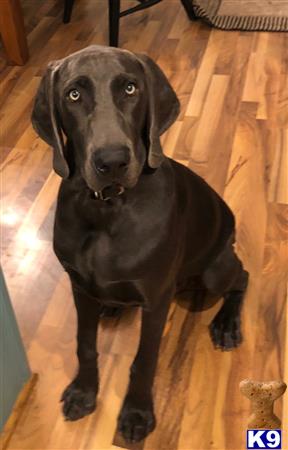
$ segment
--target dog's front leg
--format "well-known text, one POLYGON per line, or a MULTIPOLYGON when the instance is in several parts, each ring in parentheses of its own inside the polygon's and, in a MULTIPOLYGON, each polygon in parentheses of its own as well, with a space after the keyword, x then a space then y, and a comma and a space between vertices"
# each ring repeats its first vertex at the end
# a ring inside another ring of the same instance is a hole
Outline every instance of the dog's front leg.
POLYGON ((146 437, 155 427, 156 423, 153 408, 152 387, 157 364, 158 355, 162 333, 164 328, 172 294, 161 298, 156 308, 151 311, 142 311, 142 320, 140 341, 138 350, 130 371, 130 380, 128 389, 118 420, 118 429, 127 441, 139 441, 146 437))
POLYGON ((96 338, 100 312, 99 304, 93 299, 78 291, 72 286, 77 315, 78 328, 77 333, 77 354, 79 363, 79 367, 77 375, 70 385, 69 384, 63 393, 61 400, 63 401, 63 411, 64 415, 67 420, 76 420, 92 412, 96 406, 96 397, 98 389, 98 374, 97 361, 96 338))

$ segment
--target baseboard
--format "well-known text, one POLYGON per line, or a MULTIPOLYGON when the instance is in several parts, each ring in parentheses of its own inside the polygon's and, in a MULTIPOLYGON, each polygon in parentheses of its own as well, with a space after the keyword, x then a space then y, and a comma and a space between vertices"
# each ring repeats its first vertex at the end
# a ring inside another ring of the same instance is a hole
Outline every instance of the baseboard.
POLYGON ((29 380, 26 382, 18 396, 11 413, 1 433, 0 432, 0 437, 1 449, 4 450, 6 449, 12 436, 22 414, 34 388, 38 378, 38 374, 32 374, 29 380))

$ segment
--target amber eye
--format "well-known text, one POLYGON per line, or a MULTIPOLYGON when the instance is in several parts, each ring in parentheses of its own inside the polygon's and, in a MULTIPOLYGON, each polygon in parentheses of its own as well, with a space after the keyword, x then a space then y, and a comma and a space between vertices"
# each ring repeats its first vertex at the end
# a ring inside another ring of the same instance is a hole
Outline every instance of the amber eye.
POLYGON ((76 102, 80 99, 80 93, 77 89, 73 89, 68 93, 68 97, 71 101, 76 102))
POLYGON ((136 86, 133 82, 129 82, 126 87, 125 90, 126 94, 131 96, 135 94, 136 90, 136 86))

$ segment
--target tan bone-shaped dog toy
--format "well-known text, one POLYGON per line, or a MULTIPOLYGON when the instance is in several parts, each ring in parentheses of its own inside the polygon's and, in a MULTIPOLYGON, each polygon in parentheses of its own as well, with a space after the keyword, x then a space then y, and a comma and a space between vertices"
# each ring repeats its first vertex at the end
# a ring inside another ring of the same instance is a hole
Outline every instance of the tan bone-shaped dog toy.
POLYGON ((252 412, 248 422, 248 428, 255 429, 276 429, 281 427, 281 421, 273 412, 274 401, 284 393, 287 387, 285 383, 280 381, 263 382, 259 382, 246 379, 240 383, 240 390, 245 396, 251 400, 252 406, 252 412))

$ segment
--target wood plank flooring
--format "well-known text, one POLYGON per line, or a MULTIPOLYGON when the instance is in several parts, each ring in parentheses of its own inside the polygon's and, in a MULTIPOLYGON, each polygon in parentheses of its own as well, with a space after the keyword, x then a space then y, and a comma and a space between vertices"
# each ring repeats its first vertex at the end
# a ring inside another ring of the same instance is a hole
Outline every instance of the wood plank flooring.
MULTIPOLYGON (((59 400, 62 391, 76 370, 75 343, 75 314, 68 280, 52 251, 51 239, 56 196, 60 180, 52 171, 51 149, 34 134, 29 121, 34 95, 47 62, 59 58, 93 43, 107 44, 107 1, 83 0, 76 2, 71 23, 64 26, 61 21, 62 1, 23 0, 31 58, 25 67, 7 67, 4 57, 0 57, 1 181, 2 231, 1 256, 3 268, 32 370, 39 374, 39 382, 10 442, 8 450, 71 450, 86 449, 101 450, 122 448, 152 450, 239 450, 245 448, 246 423, 249 415, 249 401, 238 392, 239 381, 249 377, 260 380, 281 379, 288 382, 287 294, 288 146, 288 35, 284 33, 261 33, 227 32, 211 29, 201 22, 189 22, 178 0, 164 1, 148 10, 121 20, 120 46, 133 51, 146 52, 157 61, 168 76, 180 99, 182 107, 180 117, 163 138, 165 152, 201 175, 225 198, 237 217, 237 250, 251 276, 243 313, 244 342, 240 349, 224 354, 213 348, 206 328, 220 306, 201 312, 189 312, 179 304, 173 303, 163 337, 155 386, 155 406, 158 423, 156 430, 141 444, 127 446, 116 433, 116 420, 126 389, 129 368, 137 347, 140 311, 129 312, 121 320, 102 322, 99 338, 101 386, 96 412, 78 422, 70 423, 63 420, 59 400)), ((286 449, 288 429, 288 392, 276 405, 276 413, 282 417, 286 449)), ((124 1, 123 6, 132 4, 124 1)))

